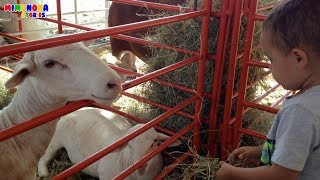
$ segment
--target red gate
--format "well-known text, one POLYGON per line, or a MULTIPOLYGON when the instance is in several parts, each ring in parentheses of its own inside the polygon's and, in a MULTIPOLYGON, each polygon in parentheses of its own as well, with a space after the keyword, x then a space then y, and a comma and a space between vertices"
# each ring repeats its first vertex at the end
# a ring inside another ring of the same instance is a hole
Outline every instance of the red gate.
MULTIPOLYGON (((12 55, 11 56, 21 60, 21 56, 15 54, 72 43, 108 36, 133 42, 180 52, 185 53, 192 54, 192 57, 148 74, 141 74, 130 72, 120 68, 112 67, 119 71, 130 73, 138 77, 135 79, 123 84, 123 95, 160 107, 167 111, 146 124, 141 128, 131 134, 124 137, 115 143, 101 150, 87 159, 56 176, 52 179, 65 179, 88 166, 148 129, 155 126, 161 131, 173 136, 140 160, 117 176, 115 179, 123 179, 132 173, 140 166, 159 153, 178 138, 183 138, 184 134, 191 130, 194 132, 193 141, 193 145, 197 151, 200 149, 200 123, 208 123, 209 137, 207 144, 207 151, 211 154, 217 154, 218 148, 225 149, 218 146, 217 139, 221 140, 221 146, 230 149, 227 147, 237 148, 242 133, 247 134, 264 139, 264 136, 250 130, 242 128, 242 116, 245 108, 256 108, 274 113, 278 111, 271 107, 266 107, 253 102, 249 102, 245 100, 245 96, 247 85, 247 76, 249 66, 254 66, 266 68, 268 64, 255 61, 250 58, 250 54, 256 48, 252 48, 252 40, 255 21, 261 21, 265 17, 255 13, 257 10, 257 0, 221 0, 221 7, 219 11, 211 11, 213 0, 204 0, 204 8, 199 10, 185 9, 185 13, 177 15, 98 30, 62 21, 61 12, 61 1, 56 0, 58 20, 47 18, 41 20, 57 23, 59 32, 62 33, 63 26, 67 26, 77 28, 88 32, 79 33, 66 36, 28 42, 20 38, 10 36, 4 33, 0 33, 1 36, 13 38, 22 42, 21 43, 0 47, 0 57, 12 55), (125 90, 132 87, 148 81, 161 80, 155 79, 159 76, 195 62, 198 62, 198 76, 196 92, 189 88, 161 81, 163 84, 186 91, 193 96, 173 108, 167 107, 127 92, 125 90), (190 19, 202 16, 201 39, 200 52, 195 53, 185 49, 172 47, 162 44, 157 43, 121 34, 132 31, 184 20, 190 19), (172 132, 156 126, 159 123, 193 102, 196 102, 195 113, 189 117, 194 121, 179 132, 172 132), (207 59, 211 60, 215 62, 212 90, 207 96, 211 98, 210 118, 207 122, 200 116, 202 99, 205 95, 204 89, 205 63, 207 59), (223 121, 218 121, 217 117, 221 95, 221 85, 223 72, 230 34, 231 32, 231 45, 229 51, 228 81, 225 96, 225 101, 223 121), (211 17, 219 18, 219 26, 217 42, 217 54, 207 54, 209 22, 211 17), (243 53, 238 53, 238 44, 241 18, 246 15, 248 19, 245 37, 245 45, 243 53), (241 71, 240 85, 238 94, 233 94, 235 67, 236 61, 243 56, 243 65, 241 71), (238 96, 236 118, 231 117, 231 109, 233 98, 238 96), (220 133, 215 133, 214 130, 220 130, 220 133)), ((56 110, 1 131, 0 134, 0 141, 7 139, 81 108, 90 105, 117 113, 138 122, 144 122, 144 120, 137 118, 113 108, 89 101, 84 100, 82 101, 74 102, 56 110)), ((120 3, 171 11, 180 11, 180 7, 136 0, 111 0, 115 3, 120 3)), ((188 158, 190 150, 182 155, 169 167, 155 178, 160 179, 172 171, 177 164, 188 158)), ((258 7, 259 11, 273 6, 258 7)), ((1 69, 11 72, 7 67, 0 66, 1 69)), ((222 157, 225 157, 227 151, 222 151, 222 157)))

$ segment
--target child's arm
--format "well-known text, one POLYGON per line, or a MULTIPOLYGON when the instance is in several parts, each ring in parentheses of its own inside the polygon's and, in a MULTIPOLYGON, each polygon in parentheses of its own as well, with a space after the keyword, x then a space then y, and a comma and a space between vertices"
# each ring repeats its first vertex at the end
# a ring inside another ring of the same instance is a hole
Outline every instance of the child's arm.
POLYGON ((216 176, 218 180, 258 180, 256 179, 263 180, 282 180, 284 179, 289 180, 293 180, 297 179, 299 173, 298 171, 294 171, 283 167, 276 164, 274 164, 271 166, 263 166, 255 168, 247 168, 235 167, 227 163, 222 162, 224 163, 221 164, 221 168, 217 171, 216 176))

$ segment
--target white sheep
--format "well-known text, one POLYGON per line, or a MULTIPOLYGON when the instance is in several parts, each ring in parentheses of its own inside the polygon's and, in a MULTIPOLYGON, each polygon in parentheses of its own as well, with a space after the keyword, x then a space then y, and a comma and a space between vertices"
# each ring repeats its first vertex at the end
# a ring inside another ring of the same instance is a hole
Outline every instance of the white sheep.
MULTIPOLYGON (((47 177, 49 172, 48 171, 47 166, 49 162, 54 156, 58 150, 64 147, 67 151, 69 158, 74 164, 78 163, 96 152, 120 139, 124 136, 129 134, 141 127, 144 124, 138 124, 132 127, 132 125, 123 117, 110 111, 94 108, 83 108, 79 110, 62 117, 58 123, 55 133, 44 155, 40 160, 38 164, 38 174, 42 177, 47 177)), ((139 160, 150 151, 157 147, 158 141, 167 140, 169 136, 156 132, 153 127, 130 141, 126 144, 84 169, 83 172, 94 177, 99 177, 100 180, 104 180, 111 179, 130 166, 139 160)), ((159 154, 154 157, 128 177, 128 179, 143 180, 151 180, 154 176, 158 174, 162 167, 162 156, 159 154)), ((176 146, 182 142, 178 141, 170 146, 176 146)))
MULTIPOLYGON (((18 87, 17 91, 11 103, 0 112, 0 130, 2 130, 20 123, 63 106, 69 101, 84 99, 94 100, 99 103, 106 104, 111 104, 118 96, 121 91, 120 78, 116 73, 102 61, 82 43, 75 43, 62 46, 56 47, 25 53, 22 61, 18 63, 11 78, 4 84, 8 88, 18 87)), ((0 179, 20 179, 18 180, 27 179, 28 180, 36 178, 36 172, 37 164, 40 158, 44 153, 53 135, 57 121, 55 120, 9 139, 4 141, 0 142, 0 179)))

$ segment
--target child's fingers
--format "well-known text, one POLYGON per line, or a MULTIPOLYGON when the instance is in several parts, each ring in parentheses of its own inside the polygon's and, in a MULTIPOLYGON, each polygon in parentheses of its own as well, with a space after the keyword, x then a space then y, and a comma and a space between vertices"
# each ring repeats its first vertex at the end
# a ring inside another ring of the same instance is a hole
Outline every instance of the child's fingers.
POLYGON ((229 162, 230 161, 236 158, 239 158, 237 157, 245 152, 240 148, 239 148, 237 149, 236 149, 231 153, 230 154, 228 157, 229 162))
POLYGON ((224 163, 227 163, 224 161, 220 161, 218 165, 221 167, 224 163))

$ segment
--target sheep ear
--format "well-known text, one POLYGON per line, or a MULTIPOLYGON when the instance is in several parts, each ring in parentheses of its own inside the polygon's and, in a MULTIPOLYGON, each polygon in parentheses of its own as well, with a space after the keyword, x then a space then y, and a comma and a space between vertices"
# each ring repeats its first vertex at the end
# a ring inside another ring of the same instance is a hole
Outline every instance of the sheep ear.
MULTIPOLYGON (((165 134, 159 133, 158 133, 158 135, 157 139, 161 141, 165 141, 171 137, 166 135, 165 134)), ((178 146, 183 143, 179 140, 176 140, 176 141, 168 146, 169 147, 173 147, 178 146)))
POLYGON ((95 40, 96 39, 92 39, 90 40, 84 41, 83 44, 87 47, 89 47, 95 40))
POLYGON ((124 51, 121 56, 120 59, 120 61, 130 65, 132 67, 136 66, 135 65, 136 60, 136 56, 130 51, 124 51))
POLYGON ((22 60, 17 65, 14 70, 11 78, 5 83, 5 87, 8 89, 11 89, 21 84, 27 76, 35 70, 34 55, 34 53, 32 52, 28 52, 27 54, 26 52, 22 60))

